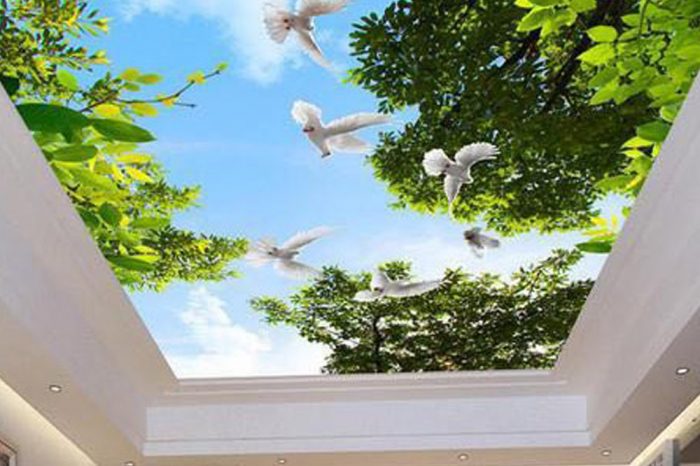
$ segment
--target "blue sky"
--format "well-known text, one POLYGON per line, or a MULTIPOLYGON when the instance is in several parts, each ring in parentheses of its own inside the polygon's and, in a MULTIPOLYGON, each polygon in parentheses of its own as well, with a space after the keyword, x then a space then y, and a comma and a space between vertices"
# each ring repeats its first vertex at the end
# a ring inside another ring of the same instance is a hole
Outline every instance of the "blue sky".
MULTIPOLYGON (((397 259, 413 260, 417 273, 427 279, 440 276, 443 268, 461 266, 472 272, 488 271, 506 273, 546 256, 553 247, 569 247, 581 239, 576 235, 546 237, 527 235, 505 241, 503 247, 480 261, 472 256, 460 236, 464 228, 443 216, 423 216, 407 211, 394 211, 388 208, 391 198, 373 176, 363 156, 341 155, 322 161, 289 115, 293 100, 304 99, 321 106, 327 119, 358 111, 372 111, 377 107, 372 96, 361 89, 340 83, 340 77, 318 67, 300 53, 293 43, 280 48, 265 38, 261 21, 262 0, 127 0, 120 2, 100 1, 92 2, 113 20, 111 34, 95 43, 108 51, 116 72, 131 66, 166 76, 166 82, 157 91, 173 90, 195 69, 209 70, 222 61, 230 62, 229 72, 186 95, 185 100, 197 103, 197 109, 175 109, 142 123, 159 137, 152 149, 168 170, 170 179, 177 184, 200 184, 203 188, 202 207, 177 218, 178 224, 198 231, 254 238, 272 236, 281 241, 298 231, 324 225, 336 227, 338 231, 304 251, 304 262, 318 266, 336 264, 355 271, 369 270, 382 261, 397 259)), ((213 284, 175 285, 162 294, 142 293, 132 295, 133 302, 179 377, 195 377, 309 374, 319 373, 325 349, 306 343, 289 328, 268 328, 248 306, 249 298, 262 295, 286 296, 301 284, 276 275, 271 268, 255 269, 242 262, 237 265, 244 278, 213 284)), ((342 70, 352 64, 347 45, 352 23, 365 13, 382 10, 389 0, 356 0, 345 12, 318 21, 319 41, 332 61, 342 70)), ((604 258, 588 257, 577 270, 579 276, 596 276, 604 258)), ((377 134, 370 129, 364 136, 374 138, 377 134)))

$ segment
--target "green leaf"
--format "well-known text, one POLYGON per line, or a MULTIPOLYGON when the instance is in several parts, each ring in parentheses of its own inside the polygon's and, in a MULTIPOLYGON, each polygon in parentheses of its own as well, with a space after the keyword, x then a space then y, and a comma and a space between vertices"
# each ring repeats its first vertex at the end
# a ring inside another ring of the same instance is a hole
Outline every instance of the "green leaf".
POLYGON ((99 133, 108 138, 117 141, 142 143, 154 141, 155 139, 151 133, 144 129, 129 123, 108 119, 91 119, 92 125, 99 133))
POLYGON ((641 18, 639 14, 630 14, 622 16, 622 19, 623 23, 629 26, 638 28, 640 26, 641 18))
POLYGON ((606 43, 613 42, 618 38, 618 33, 616 29, 610 26, 597 26, 587 30, 587 35, 595 42, 602 43, 606 43))
POLYGON ((112 226, 118 226, 122 218, 122 214, 117 207, 110 203, 105 203, 100 206, 98 211, 99 215, 106 223, 112 226))
POLYGON ((142 171, 132 167, 128 166, 124 168, 124 169, 127 174, 132 178, 137 181, 148 183, 152 183, 153 179, 149 175, 142 171))
POLYGON ((215 70, 220 73, 225 71, 228 69, 229 65, 229 64, 225 62, 221 62, 216 66, 215 70))
POLYGON ((117 192, 118 188, 110 179, 105 176, 98 175, 83 167, 75 166, 68 169, 71 175, 80 183, 91 188, 107 192, 117 192))
POLYGON ((623 191, 629 183, 633 180, 634 176, 632 175, 619 175, 607 178, 606 178, 596 183, 596 187, 600 190, 606 192, 623 191))
POLYGON ((677 105, 670 105, 662 107, 660 111, 660 115, 666 122, 673 123, 678 114, 680 110, 680 105, 676 104, 677 105))
POLYGON ((565 0, 530 0, 530 2, 536 6, 541 7, 548 7, 565 4, 565 0))
POLYGON ((654 144, 653 142, 638 136, 635 136, 624 143, 622 147, 629 148, 639 148, 652 146, 654 144))
POLYGON ((86 209, 81 207, 77 207, 78 213, 87 227, 91 229, 96 228, 100 226, 100 222, 98 217, 92 212, 86 209))
POLYGON ((197 71, 192 73, 187 77, 187 81, 194 84, 202 84, 206 81, 206 77, 204 73, 201 71, 197 71))
POLYGON ((52 159, 56 161, 65 162, 82 162, 90 160, 96 156, 98 152, 97 148, 95 146, 87 145, 73 145, 71 146, 64 147, 52 152, 52 159))
POLYGON ((593 65, 601 65, 606 63, 616 56, 615 49, 612 44, 604 43, 595 46, 578 56, 578 59, 583 62, 593 65))
POLYGON ((135 68, 128 68, 120 74, 120 78, 126 81, 135 81, 139 78, 140 74, 139 70, 135 68))
POLYGON ((577 249, 583 252, 597 254, 609 254, 612 250, 612 241, 590 241, 588 242, 580 243, 576 245, 577 249))
POLYGON ((152 105, 148 103, 131 103, 131 109, 138 115, 146 117, 154 117, 158 115, 158 110, 152 105))
POLYGON ((71 91, 76 91, 80 90, 80 87, 77 78, 71 73, 65 70, 58 70, 56 74, 57 79, 60 84, 65 88, 71 91))
POLYGON ((155 266, 150 262, 143 259, 131 256, 106 256, 107 260, 117 267, 123 268, 129 270, 141 272, 149 272, 154 270, 155 266))
POLYGON ((17 105, 17 109, 27 126, 31 131, 35 131, 66 134, 83 128, 90 125, 90 120, 80 113, 63 106, 36 103, 17 105))
POLYGON ((121 155, 117 157, 118 161, 125 164, 130 164, 141 165, 149 163, 152 161, 152 156, 146 154, 130 153, 128 154, 121 155))
POLYGON ((575 12, 580 13, 592 10, 596 8, 596 0, 571 0, 571 4, 570 6, 575 12))
POLYGON ((517 26, 517 30, 521 32, 527 32, 541 28, 545 22, 553 16, 552 10, 547 8, 544 9, 540 8, 535 8, 525 15, 517 26))
POLYGON ((660 143, 664 141, 668 135, 671 127, 668 123, 661 121, 654 121, 641 126, 637 128, 637 136, 651 142, 660 143))
POLYGON ((618 91, 619 87, 619 80, 615 79, 607 84, 594 94, 595 95, 591 98, 590 105, 599 105, 614 99, 618 91))
POLYGON ((111 118, 119 116, 121 113, 121 109, 118 105, 110 104, 102 104, 93 108, 93 112, 99 116, 105 118, 111 118))
POLYGON ((136 229, 162 229, 170 224, 170 220, 166 218, 148 217, 143 217, 132 221, 129 225, 130 227, 136 229))
POLYGON ((589 87, 594 88, 599 88, 604 86, 614 79, 618 77, 618 72, 616 68, 612 67, 607 67, 602 70, 595 75, 589 82, 589 87))
POLYGON ((638 174, 645 175, 645 176, 649 173, 653 166, 653 161, 650 157, 646 156, 642 156, 640 157, 635 157, 631 163, 630 167, 632 171, 638 174))
POLYGON ((20 88, 20 82, 18 78, 11 77, 5 76, 0 76, 0 83, 10 97, 14 96, 20 88))
POLYGON ((644 68, 644 62, 637 57, 632 57, 632 58, 625 60, 621 62, 617 63, 617 66, 620 71, 625 74, 644 68))
POLYGON ((686 60, 693 62, 700 62, 700 45, 691 45, 684 47, 677 51, 676 55, 686 60))
POLYGON ((138 82, 145 85, 153 85, 158 83, 162 81, 162 77, 160 75, 156 74, 143 74, 145 75, 140 75, 134 79, 138 82))

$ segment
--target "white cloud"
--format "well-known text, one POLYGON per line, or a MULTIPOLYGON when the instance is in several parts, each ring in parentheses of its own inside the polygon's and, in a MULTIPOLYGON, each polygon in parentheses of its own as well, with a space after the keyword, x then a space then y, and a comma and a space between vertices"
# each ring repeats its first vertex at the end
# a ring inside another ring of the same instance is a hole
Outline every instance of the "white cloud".
POLYGON ((226 311, 225 302, 205 288, 201 287, 190 292, 187 307, 179 315, 181 321, 187 329, 183 343, 190 349, 185 353, 172 354, 169 350, 165 355, 178 377, 225 377, 271 375, 310 374, 318 373, 327 353, 324 348, 310 344, 298 337, 275 339, 264 333, 251 331, 233 322, 226 311))
POLYGON ((183 19, 193 16, 199 16, 217 24, 225 39, 230 42, 235 57, 242 60, 242 74, 262 84, 268 84, 278 80, 285 65, 299 66, 300 54, 292 40, 281 46, 268 39, 262 17, 263 6, 271 0, 126 0, 122 7, 122 11, 127 20, 144 13, 151 13, 183 19))

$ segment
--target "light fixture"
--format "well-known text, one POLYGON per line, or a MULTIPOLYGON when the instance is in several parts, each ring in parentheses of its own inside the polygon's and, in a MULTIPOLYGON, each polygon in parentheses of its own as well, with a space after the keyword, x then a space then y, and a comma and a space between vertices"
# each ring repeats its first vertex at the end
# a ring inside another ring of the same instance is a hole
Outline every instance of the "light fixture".
POLYGON ((605 457, 608 457, 612 455, 612 451, 609 449, 605 449, 601 451, 601 455, 605 457))
POLYGON ((686 367, 680 367, 676 369, 676 375, 680 376, 684 376, 688 374, 690 372, 690 368, 686 367))
POLYGON ((60 385, 54 384, 52 384, 48 386, 49 391, 53 393, 61 393, 63 389, 62 388, 60 385))
POLYGON ((122 464, 125 466, 134 466, 137 464, 133 461, 126 461, 122 464))
POLYGON ((285 458, 278 458, 277 460, 277 464, 283 465, 287 463, 287 459, 285 458))
POLYGON ((462 462, 468 461, 469 457, 470 456, 466 453, 462 453, 457 456, 458 460, 462 462))

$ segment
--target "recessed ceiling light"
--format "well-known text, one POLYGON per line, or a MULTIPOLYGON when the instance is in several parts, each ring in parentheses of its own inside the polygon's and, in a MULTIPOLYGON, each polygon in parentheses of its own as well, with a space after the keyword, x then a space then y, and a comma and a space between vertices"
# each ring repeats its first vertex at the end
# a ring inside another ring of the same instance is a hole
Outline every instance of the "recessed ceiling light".
POLYGON ((287 459, 285 458, 278 458, 277 460, 277 464, 283 465, 287 463, 287 459))
POLYGON ((50 384, 48 388, 50 392, 55 393, 59 393, 63 390, 61 386, 56 384, 50 384))
POLYGON ((680 367, 676 369, 676 374, 680 376, 682 376, 686 375, 690 372, 690 368, 686 367, 680 367))
POLYGON ((601 451, 601 455, 607 457, 611 456, 612 455, 612 451, 609 449, 605 449, 601 451))
POLYGON ((468 460, 469 459, 469 455, 465 453, 462 453, 457 456, 458 460, 463 462, 468 460))
POLYGON ((124 465, 125 466, 135 466, 135 462, 133 461, 127 461, 123 463, 124 465))

